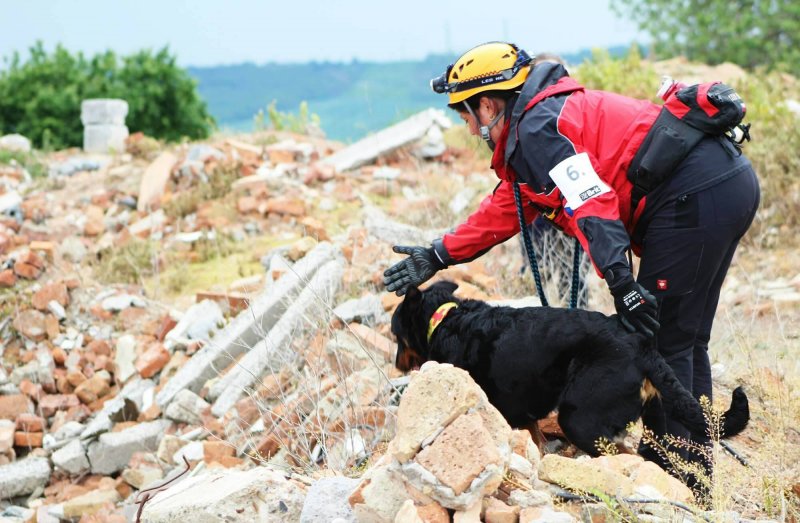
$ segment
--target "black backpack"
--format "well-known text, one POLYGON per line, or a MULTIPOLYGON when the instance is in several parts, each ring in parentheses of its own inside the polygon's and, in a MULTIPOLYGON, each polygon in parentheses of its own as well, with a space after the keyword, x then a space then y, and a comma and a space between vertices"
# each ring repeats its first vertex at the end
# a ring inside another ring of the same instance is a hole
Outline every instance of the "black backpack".
POLYGON ((660 113, 641 145, 629 167, 627 177, 634 185, 631 198, 631 217, 635 212, 641 199, 673 173, 677 167, 702 138, 709 135, 723 137, 730 141, 739 153, 742 141, 750 141, 749 126, 741 123, 746 113, 745 103, 734 89, 720 82, 710 82, 678 88, 668 95, 660 113))

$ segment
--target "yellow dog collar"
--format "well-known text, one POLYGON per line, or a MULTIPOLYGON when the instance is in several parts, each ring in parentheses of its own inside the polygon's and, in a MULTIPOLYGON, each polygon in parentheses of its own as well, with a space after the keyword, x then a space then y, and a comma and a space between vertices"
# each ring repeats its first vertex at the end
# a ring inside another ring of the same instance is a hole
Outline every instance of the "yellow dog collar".
POLYGON ((457 303, 453 302, 446 302, 438 308, 432 316, 429 322, 429 326, 427 334, 427 340, 429 343, 434 331, 447 315, 450 310, 458 307, 457 303))

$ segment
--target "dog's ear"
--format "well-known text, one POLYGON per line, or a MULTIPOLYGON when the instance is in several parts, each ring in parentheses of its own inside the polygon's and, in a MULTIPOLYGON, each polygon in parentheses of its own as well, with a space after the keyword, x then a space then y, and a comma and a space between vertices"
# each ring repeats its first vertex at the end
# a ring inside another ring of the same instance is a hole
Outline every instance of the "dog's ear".
POLYGON ((454 282, 446 280, 441 280, 431 285, 430 289, 434 289, 443 291, 452 295, 458 287, 458 284, 454 282))
POLYGON ((416 286, 410 285, 406 290, 405 298, 404 302, 412 304, 420 302, 422 299, 422 293, 416 286))

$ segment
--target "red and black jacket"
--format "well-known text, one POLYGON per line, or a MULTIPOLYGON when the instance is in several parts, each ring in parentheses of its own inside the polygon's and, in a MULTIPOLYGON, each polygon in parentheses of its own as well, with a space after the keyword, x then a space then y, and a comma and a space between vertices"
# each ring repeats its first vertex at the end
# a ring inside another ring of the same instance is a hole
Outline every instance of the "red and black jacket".
POLYGON ((520 229, 513 192, 513 181, 520 182, 525 217, 529 224, 539 212, 569 235, 577 237, 589 255, 599 275, 603 277, 609 269, 627 269, 626 252, 631 246, 630 237, 645 202, 640 202, 638 213, 630 208, 632 185, 626 175, 630 163, 662 108, 653 103, 603 91, 587 90, 570 77, 561 65, 542 62, 533 68, 516 101, 507 106, 505 125, 492 159, 492 167, 501 181, 494 191, 466 221, 433 243, 436 253, 447 265, 469 261, 518 233, 520 229), (592 179, 599 181, 577 199, 574 192, 563 183, 559 186, 553 178, 563 180, 563 169, 572 161, 587 160, 592 164, 584 163, 592 179), (572 199, 574 209, 570 208, 568 194, 572 199))

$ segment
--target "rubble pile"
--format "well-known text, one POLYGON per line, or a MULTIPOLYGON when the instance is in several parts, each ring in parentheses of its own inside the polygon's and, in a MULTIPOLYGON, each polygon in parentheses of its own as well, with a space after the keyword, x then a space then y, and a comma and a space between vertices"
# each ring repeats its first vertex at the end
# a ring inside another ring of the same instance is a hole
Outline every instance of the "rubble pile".
MULTIPOLYGON (((464 371, 431 363, 410 378, 393 368, 395 344, 389 337, 389 315, 401 299, 382 291, 381 278, 396 243, 427 243, 443 231, 430 228, 431 216, 458 214, 493 186, 490 173, 475 173, 475 162, 449 162, 461 152, 445 148, 441 131, 449 125, 442 114, 430 110, 349 147, 316 138, 283 133, 222 138, 204 143, 165 146, 137 133, 127 138, 127 152, 113 155, 60 151, 46 155, 48 177, 34 178, 21 163, 0 164, 0 522, 132 521, 143 504, 142 521, 450 521, 575 521, 588 509, 601 515, 604 506, 583 502, 568 508, 555 504, 562 487, 634 497, 638 495, 687 502, 689 494, 664 473, 630 456, 575 460, 551 453, 542 457, 525 431, 512 431, 464 371), (421 184, 425 176, 451 188, 458 210, 421 184)), ((498 274, 480 261, 446 270, 439 276, 457 281, 462 298, 501 299, 498 274)), ((784 303, 800 289, 797 277, 769 290, 784 303)), ((653 521, 666 521, 681 510, 667 504, 652 505, 653 521)), ((512 245, 500 265, 520 266, 519 254, 512 245)), ((23 148, 21 136, 0 141, 23 148)))

